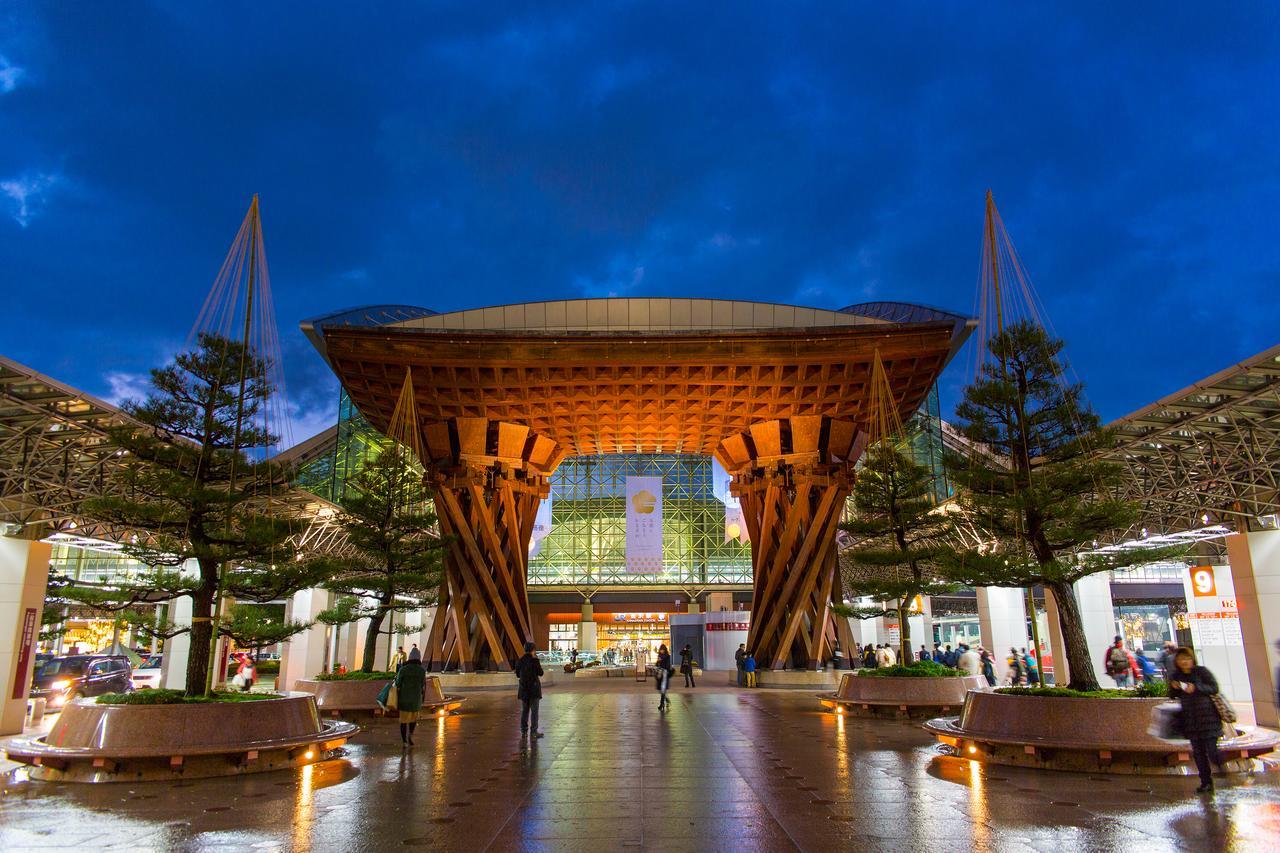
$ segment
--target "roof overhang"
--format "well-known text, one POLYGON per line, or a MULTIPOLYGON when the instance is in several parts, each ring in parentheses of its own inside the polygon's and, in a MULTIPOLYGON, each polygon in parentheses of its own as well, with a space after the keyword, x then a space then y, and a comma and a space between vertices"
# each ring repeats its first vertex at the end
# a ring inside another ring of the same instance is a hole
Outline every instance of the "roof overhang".
POLYGON ((683 328, 649 318, 637 329, 602 305, 600 328, 549 328, 558 318, 530 324, 528 306, 506 306, 472 317, 508 326, 504 328, 452 328, 458 315, 435 315, 383 326, 320 325, 326 357, 362 414, 379 430, 387 429, 407 372, 411 370, 418 411, 424 424, 456 418, 479 418, 521 424, 558 442, 574 455, 621 452, 677 452, 711 454, 720 441, 761 421, 807 415, 828 415, 865 425, 871 367, 878 351, 903 417, 915 412, 971 327, 969 321, 942 313, 910 322, 785 306, 784 323, 776 322, 779 306, 769 306, 775 325, 761 327, 753 303, 722 303, 729 308, 717 309, 715 300, 686 300, 705 303, 730 321, 717 328, 683 328), (839 317, 839 324, 796 326, 797 315, 805 319, 839 317))

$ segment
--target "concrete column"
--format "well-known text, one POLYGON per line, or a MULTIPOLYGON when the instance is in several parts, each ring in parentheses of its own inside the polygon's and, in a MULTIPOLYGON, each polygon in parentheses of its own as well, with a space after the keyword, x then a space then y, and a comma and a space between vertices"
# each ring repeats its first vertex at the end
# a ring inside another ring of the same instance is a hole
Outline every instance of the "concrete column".
POLYGON ((707 611, 712 613, 724 611, 734 611, 733 596, 731 592, 710 592, 707 596, 707 611))
POLYGON ((48 579, 51 544, 6 537, 0 537, 0 688, 3 692, 3 703, 0 715, 0 735, 22 734, 35 660, 35 655, 48 579))
POLYGON ((367 619, 341 625, 342 632, 339 638, 337 658, 332 663, 342 662, 350 670, 359 669, 362 655, 364 633, 367 628, 367 619))
MULTIPOLYGON (((181 690, 186 689, 186 676, 190 647, 190 633, 183 633, 165 640, 164 646, 160 681, 163 688, 181 690)), ((169 622, 171 628, 191 627, 193 603, 191 596, 182 596, 169 603, 169 622)), ((198 575, 199 569, 197 561, 193 559, 185 561, 180 571, 185 575, 198 575)))
POLYGON ((1025 591, 1021 588, 981 587, 976 590, 981 642, 984 648, 991 652, 998 681, 1004 682, 1008 667, 1006 658, 1011 647, 1021 648, 1030 646, 1026 625, 1025 591))
POLYGON ((1101 572, 1082 579, 1075 584, 1074 588, 1079 605, 1091 661, 1104 687, 1111 685, 1102 668, 1103 652, 1112 644, 1117 633, 1113 602, 1110 587, 1110 573, 1101 572))
MULTIPOLYGON (((917 647, 923 643, 931 653, 933 646, 933 623, 931 598, 925 595, 922 599, 922 608, 920 616, 920 625, 921 635, 915 643, 917 647)), ((915 627, 913 623, 913 639, 915 636, 915 627)))
MULTIPOLYGON (((297 680, 311 678, 327 669, 328 650, 327 643, 329 626, 317 622, 311 627, 285 641, 277 690, 293 690, 297 680)), ((314 622, 320 612, 331 606, 331 593, 327 590, 315 588, 298 591, 292 596, 287 605, 286 618, 301 622, 314 622)))
POLYGON ((596 652, 598 648, 598 628, 594 620, 594 610, 592 602, 588 601, 583 603, 581 610, 581 618, 578 631, 578 652, 596 652))
POLYGON ((1225 537, 1239 618, 1241 635, 1254 715, 1259 725, 1274 727, 1278 725, 1276 702, 1276 669, 1280 664, 1280 647, 1271 644, 1280 640, 1280 531, 1259 531, 1225 537))

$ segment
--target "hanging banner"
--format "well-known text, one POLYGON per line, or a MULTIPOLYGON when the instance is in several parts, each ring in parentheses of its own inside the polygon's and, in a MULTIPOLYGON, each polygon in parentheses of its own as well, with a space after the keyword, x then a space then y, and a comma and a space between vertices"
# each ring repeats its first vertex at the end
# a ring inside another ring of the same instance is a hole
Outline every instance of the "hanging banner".
POLYGON ((741 507, 725 506, 725 542, 736 540, 742 543, 749 542, 749 537, 741 507))
POLYGON ((540 551, 542 540, 551 533, 552 525, 552 511, 553 495, 550 494, 540 502, 535 518, 530 541, 529 550, 531 559, 537 557, 540 551))
POLYGON ((627 572, 635 574, 660 574, 663 568, 662 503, 662 477, 626 477, 626 532, 625 555, 627 572))

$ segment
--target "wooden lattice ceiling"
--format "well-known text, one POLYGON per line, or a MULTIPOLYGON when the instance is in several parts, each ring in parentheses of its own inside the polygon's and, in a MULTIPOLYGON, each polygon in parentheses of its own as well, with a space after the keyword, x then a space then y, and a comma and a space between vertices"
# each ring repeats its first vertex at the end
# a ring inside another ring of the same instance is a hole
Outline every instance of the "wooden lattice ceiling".
POLYGON ((423 424, 455 417, 480 417, 522 424, 563 444, 571 455, 623 452, 676 452, 710 454, 722 439, 761 421, 803 415, 827 415, 863 423, 872 361, 878 349, 904 419, 919 407, 951 353, 957 326, 948 321, 799 329, 793 328, 711 333, 599 332, 458 332, 389 327, 373 328, 341 327, 324 329, 325 350, 332 367, 361 411, 378 429, 386 429, 409 367, 423 424))

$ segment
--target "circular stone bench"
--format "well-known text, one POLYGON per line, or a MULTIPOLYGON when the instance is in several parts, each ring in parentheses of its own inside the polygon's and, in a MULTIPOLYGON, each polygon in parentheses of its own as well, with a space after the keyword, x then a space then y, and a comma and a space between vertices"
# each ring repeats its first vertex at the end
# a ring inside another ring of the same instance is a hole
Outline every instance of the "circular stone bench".
MULTIPOLYGON (((969 693, 961 716, 932 719, 923 726, 958 757, 1001 764, 1060 770, 1138 774, 1193 774, 1190 745, 1184 741, 1165 741, 1147 734, 1152 708, 1169 700, 1161 698, 1090 698, 1021 696, 977 691, 969 693)), ((1227 769, 1238 772, 1256 771, 1261 763, 1251 760, 1273 750, 1280 741, 1280 734, 1237 725, 1236 736, 1218 741, 1227 769)))
POLYGON ((352 723, 322 720, 311 695, 291 694, 277 699, 165 705, 100 705, 93 699, 79 699, 69 703, 46 735, 16 739, 5 745, 8 759, 28 765, 31 778, 50 781, 101 782, 200 778, 287 769, 323 760, 360 730, 352 723))
MULTIPOLYGON (((391 679, 352 680, 307 680, 301 679, 295 682, 294 690, 312 695, 320 714, 328 716, 350 718, 390 718, 398 715, 394 709, 385 711, 375 700, 382 690, 391 679)), ((453 712, 460 708, 466 698, 444 695, 440 678, 436 676, 427 676, 424 702, 422 711, 426 713, 453 712)))
MULTIPOLYGON (((438 677, 443 687, 451 692, 494 689, 509 689, 514 693, 519 685, 514 672, 508 671, 461 672, 451 671, 440 673, 430 673, 434 677, 438 677)), ((554 665, 544 664, 544 674, 541 678, 541 683, 544 688, 555 685, 554 665)), ((560 675, 565 675, 561 669, 560 675)))
POLYGON ((610 667, 600 666, 596 667, 585 667, 575 670, 572 674, 575 679, 582 678, 623 678, 634 677, 636 672, 635 667, 608 666, 610 667))
POLYGON ((835 692, 820 694, 818 698, 822 705, 839 713, 867 717, 882 717, 902 719, 931 717, 959 710, 964 706, 968 691, 980 689, 988 685, 982 676, 938 677, 882 677, 845 673, 841 679, 839 687, 835 692))

